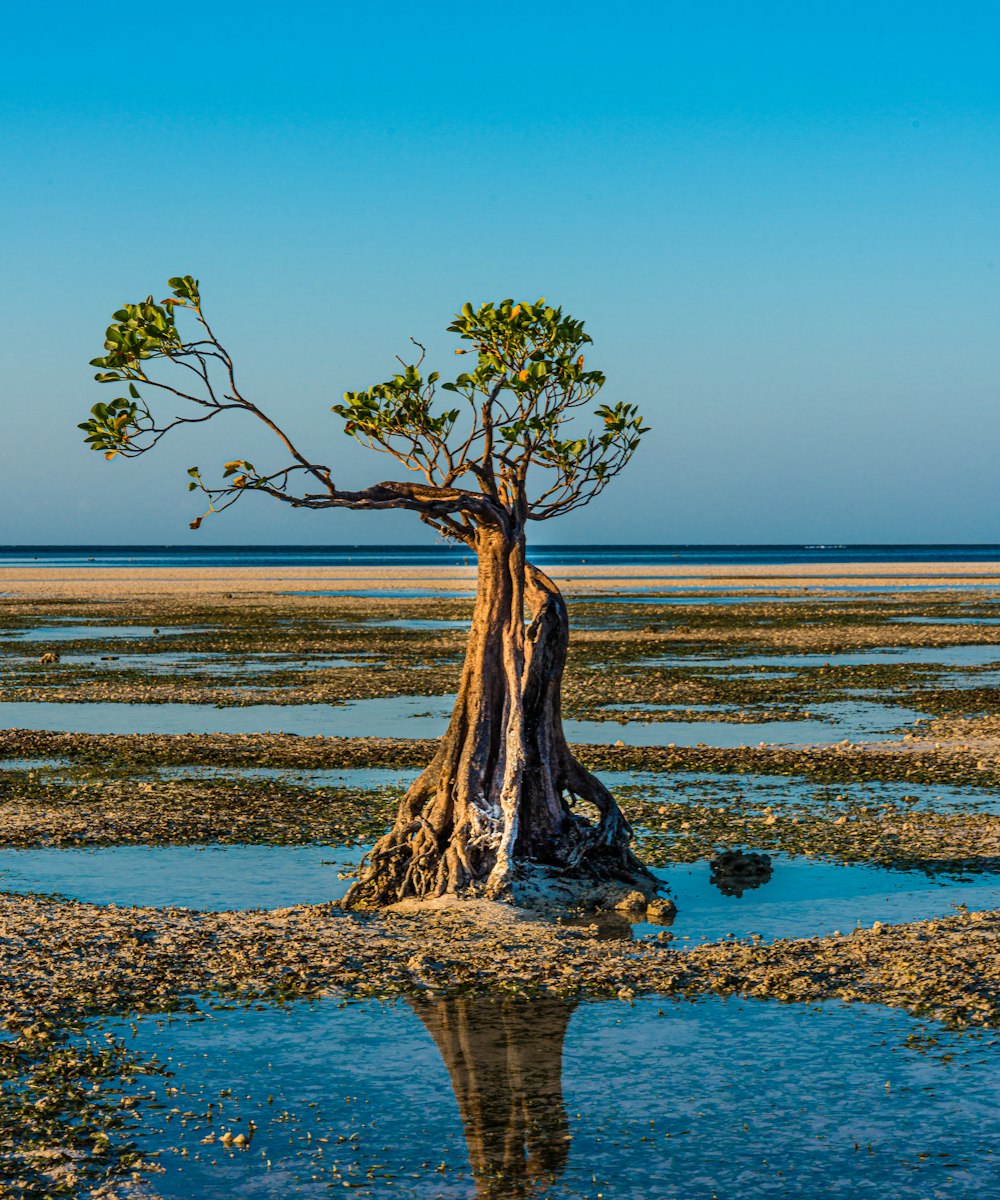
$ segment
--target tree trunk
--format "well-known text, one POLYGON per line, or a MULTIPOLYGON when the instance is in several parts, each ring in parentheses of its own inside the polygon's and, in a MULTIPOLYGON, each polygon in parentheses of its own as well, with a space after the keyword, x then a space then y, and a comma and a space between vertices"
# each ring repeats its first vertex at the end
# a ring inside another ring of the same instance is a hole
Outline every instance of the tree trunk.
POLYGON ((565 1169, 569 1154, 570 1130, 562 1093, 562 1061, 564 1037, 576 1002, 550 997, 527 999, 494 997, 449 997, 414 1003, 413 1007, 432 1036, 448 1070, 462 1120, 478 1197, 511 1199, 536 1195, 565 1169))
POLYGON ((539 570, 525 561, 523 538, 511 539, 492 527, 477 531, 478 579, 476 603, 458 695, 450 722, 434 759, 403 797, 393 828, 375 845, 343 903, 348 907, 375 907, 406 899, 458 894, 508 898, 520 864, 537 864, 595 879, 642 880, 648 889, 651 878, 629 849, 630 828, 610 792, 572 756, 563 733, 559 698, 569 636, 566 606, 559 589, 539 570), (591 807, 594 821, 572 808, 580 800, 591 807), (533 618, 525 627, 525 608, 533 618))

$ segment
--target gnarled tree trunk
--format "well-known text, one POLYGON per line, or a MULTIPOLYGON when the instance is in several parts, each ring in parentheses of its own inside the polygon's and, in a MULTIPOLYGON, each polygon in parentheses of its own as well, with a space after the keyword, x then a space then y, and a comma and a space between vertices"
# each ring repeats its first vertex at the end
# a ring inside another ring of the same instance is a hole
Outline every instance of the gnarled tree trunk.
POLYGON ((651 882, 649 874, 629 849, 631 830, 611 793, 571 755, 562 730, 560 694, 569 636, 567 609, 558 588, 524 557, 524 540, 489 526, 477 530, 478 579, 476 603, 458 695, 450 722, 435 757, 404 796, 392 830, 377 843, 343 903, 349 907, 376 907, 408 898, 435 897, 448 893, 508 897, 520 864, 534 863, 593 878, 651 882), (580 800, 590 806, 596 821, 573 809, 580 800))

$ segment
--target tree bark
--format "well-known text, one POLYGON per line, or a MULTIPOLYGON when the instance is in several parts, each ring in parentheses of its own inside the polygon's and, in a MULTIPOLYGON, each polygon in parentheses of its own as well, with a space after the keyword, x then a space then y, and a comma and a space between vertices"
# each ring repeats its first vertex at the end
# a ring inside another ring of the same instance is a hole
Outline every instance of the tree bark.
POLYGON ((571 753, 562 730, 561 686, 570 635, 565 601, 555 584, 524 558, 524 540, 488 526, 477 529, 478 580, 476 602, 458 694, 449 725, 435 757, 402 799, 393 828, 376 844, 343 902, 346 907, 378 907, 409 898, 437 897, 447 893, 508 899, 521 865, 536 864, 594 879, 650 882, 651 877, 629 849, 631 830, 612 795, 571 753), (590 807, 591 817, 575 809, 581 801, 590 807))

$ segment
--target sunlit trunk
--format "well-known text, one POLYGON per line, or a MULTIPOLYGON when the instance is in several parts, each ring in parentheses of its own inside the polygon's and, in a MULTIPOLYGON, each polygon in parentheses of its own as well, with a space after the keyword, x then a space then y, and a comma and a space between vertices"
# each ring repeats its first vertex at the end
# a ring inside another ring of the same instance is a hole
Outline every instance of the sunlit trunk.
POLYGON ((523 539, 510 539, 494 528, 479 530, 477 596, 460 685, 450 723, 433 760, 403 798, 392 830, 375 846, 360 877, 343 902, 350 907, 378 906, 409 898, 454 894, 507 896, 522 864, 532 863, 602 877, 632 878, 645 872, 629 850, 630 830, 610 792, 571 755, 562 731, 560 692, 568 642, 568 619, 562 594, 542 572, 525 561, 523 539), (595 821, 572 811, 576 799, 593 805, 595 821), (525 610, 532 618, 525 627, 525 610))

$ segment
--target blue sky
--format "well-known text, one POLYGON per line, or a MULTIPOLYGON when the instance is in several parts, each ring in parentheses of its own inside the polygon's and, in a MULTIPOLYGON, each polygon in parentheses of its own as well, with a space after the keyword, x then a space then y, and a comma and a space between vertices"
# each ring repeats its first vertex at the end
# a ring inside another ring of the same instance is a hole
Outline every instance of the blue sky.
POLYGON ((392 476, 392 463, 353 446, 328 410, 343 392, 384 378, 412 334, 451 370, 448 316, 466 300, 544 295, 587 321, 609 399, 638 400, 653 429, 629 471, 590 509, 536 529, 547 542, 1000 541, 1000 200, 1000 9, 988 3, 660 3, 526 6, 205 4, 197 9, 102 9, 62 2, 7 11, 0 68, 4 320, 2 542, 397 542, 427 537, 408 514, 308 514, 250 500, 192 534, 184 468, 243 455, 267 463, 264 441, 243 423, 171 442, 141 462, 107 464, 84 449, 75 426, 104 394, 87 368, 114 307, 162 289, 169 274, 197 274, 216 327, 239 361, 246 391, 337 466, 345 486, 392 476))

